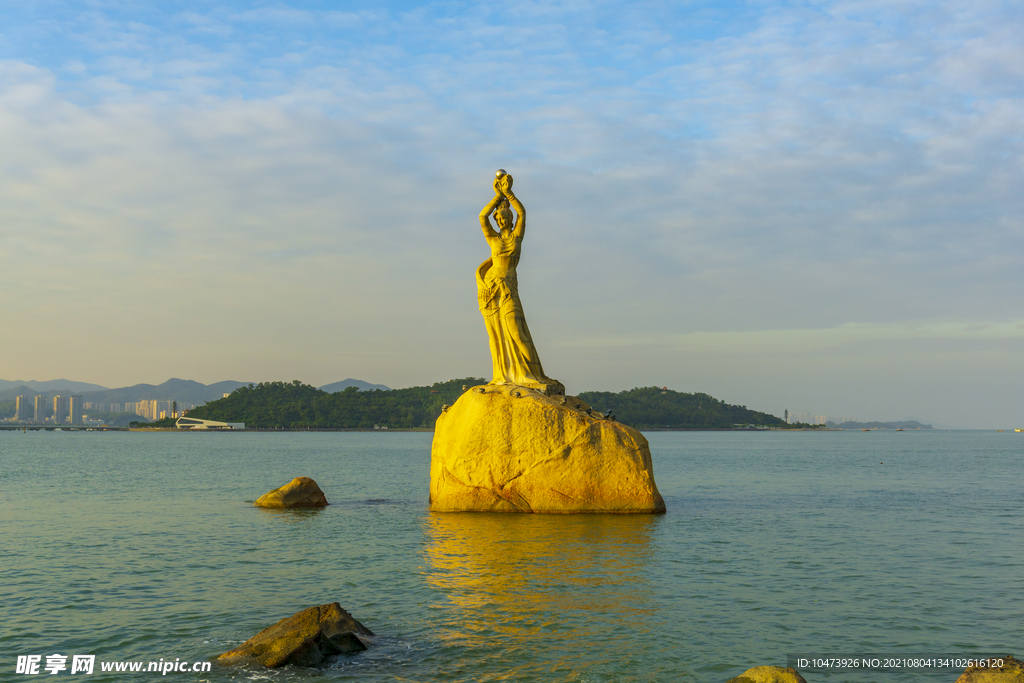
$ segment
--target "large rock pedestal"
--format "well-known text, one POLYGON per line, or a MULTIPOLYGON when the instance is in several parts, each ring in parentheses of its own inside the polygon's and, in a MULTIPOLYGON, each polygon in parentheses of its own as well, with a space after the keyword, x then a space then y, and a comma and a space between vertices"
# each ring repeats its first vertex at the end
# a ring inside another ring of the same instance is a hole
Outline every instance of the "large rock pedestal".
POLYGON ((665 513, 665 503, 655 484, 649 444, 642 434, 627 426, 586 413, 590 406, 574 397, 551 396, 517 385, 484 385, 470 389, 437 419, 431 458, 430 510, 440 512, 486 511, 495 512, 598 513, 665 513))

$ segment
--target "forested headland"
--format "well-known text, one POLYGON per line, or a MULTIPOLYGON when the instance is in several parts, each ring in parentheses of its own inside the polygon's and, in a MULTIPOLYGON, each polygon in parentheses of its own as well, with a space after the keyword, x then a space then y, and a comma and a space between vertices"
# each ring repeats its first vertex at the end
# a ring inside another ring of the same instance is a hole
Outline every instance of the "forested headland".
POLYGON ((332 394, 299 382, 267 382, 240 387, 227 396, 191 410, 188 417, 229 422, 244 422, 248 428, 278 428, 369 429, 380 427, 406 429, 422 427, 432 427, 445 404, 452 405, 461 394, 463 385, 470 386, 487 382, 479 378, 463 378, 426 386, 402 389, 361 391, 354 386, 332 394))
MULTIPOLYGON (((432 428, 444 405, 453 405, 463 392, 462 388, 487 383, 483 378, 462 378, 425 386, 388 390, 359 391, 354 387, 333 394, 299 382, 268 382, 240 387, 224 398, 207 403, 190 411, 190 417, 227 422, 243 422, 248 428, 267 429, 367 429, 380 428, 399 429, 432 428)), ((778 428, 795 427, 772 415, 725 403, 706 394, 691 394, 653 387, 618 392, 584 392, 577 395, 602 413, 610 410, 619 422, 641 429, 684 429, 699 430, 733 429, 751 426, 778 428)))
POLYGON ((778 428, 796 427, 798 425, 787 425, 782 419, 766 413, 751 410, 743 406, 730 405, 705 393, 686 393, 655 387, 644 387, 616 393, 608 392, 581 392, 578 397, 603 411, 611 410, 620 422, 639 429, 657 429, 710 430, 733 429, 750 426, 778 428))

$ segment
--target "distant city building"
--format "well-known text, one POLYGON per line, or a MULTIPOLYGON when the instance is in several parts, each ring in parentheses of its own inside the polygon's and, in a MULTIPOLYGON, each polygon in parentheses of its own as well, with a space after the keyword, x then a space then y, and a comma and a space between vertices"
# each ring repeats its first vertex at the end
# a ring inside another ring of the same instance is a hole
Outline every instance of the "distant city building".
POLYGON ((56 424, 62 424, 66 422, 68 415, 68 397, 58 396, 53 396, 53 422, 56 424))
POLYGON ((157 402, 148 400, 144 400, 135 403, 135 407, 134 411, 136 415, 146 418, 152 419, 153 415, 152 406, 157 402))
POLYGON ((82 425, 83 401, 83 397, 80 395, 74 395, 69 398, 68 420, 71 425, 82 425))
POLYGON ((160 416, 161 412, 165 412, 169 413, 171 410, 171 401, 165 401, 149 399, 134 403, 134 411, 128 411, 126 403, 126 412, 133 412, 140 416, 152 420, 157 420, 160 416))
POLYGON ((15 420, 19 422, 28 421, 29 419, 29 413, 27 397, 20 395, 16 397, 16 403, 15 420))
POLYGON ((31 398, 23 395, 15 397, 15 412, 14 419, 17 421, 43 423, 49 420, 57 424, 85 424, 86 412, 133 413, 151 420, 169 417, 177 418, 196 406, 192 404, 178 402, 176 412, 174 408, 174 401, 149 399, 135 402, 115 403, 104 403, 87 401, 80 395, 47 397, 41 394, 31 398))

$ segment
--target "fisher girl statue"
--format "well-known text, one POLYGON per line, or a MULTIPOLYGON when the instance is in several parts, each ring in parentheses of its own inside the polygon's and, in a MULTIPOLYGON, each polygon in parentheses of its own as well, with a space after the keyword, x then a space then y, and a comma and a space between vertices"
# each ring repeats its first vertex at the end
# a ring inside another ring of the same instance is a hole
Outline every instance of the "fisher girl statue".
POLYGON ((487 330, 493 366, 493 378, 489 384, 514 384, 534 389, 548 395, 564 395, 565 389, 561 383, 546 376, 526 321, 518 290, 517 271, 526 225, 525 207, 512 191, 513 177, 504 170, 498 169, 493 185, 495 196, 479 214, 480 224, 491 251, 491 256, 479 266, 476 272, 479 305, 487 330), (492 216, 497 226, 491 224, 492 216))

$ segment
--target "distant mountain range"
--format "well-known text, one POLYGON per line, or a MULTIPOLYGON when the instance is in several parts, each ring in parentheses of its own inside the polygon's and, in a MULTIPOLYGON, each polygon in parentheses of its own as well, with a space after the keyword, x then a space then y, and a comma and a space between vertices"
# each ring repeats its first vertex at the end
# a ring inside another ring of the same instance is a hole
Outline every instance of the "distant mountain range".
POLYGON ((360 380, 349 378, 340 382, 324 385, 318 388, 322 391, 330 393, 334 393, 342 391, 351 386, 355 386, 361 391, 370 391, 374 390, 391 391, 389 387, 379 384, 373 384, 360 380))
POLYGON ((854 430, 855 429, 885 429, 922 430, 930 430, 934 427, 929 424, 924 424, 915 420, 908 421, 888 422, 845 422, 837 424, 829 421, 826 426, 833 428, 854 430))
MULTIPOLYGON (((76 394, 84 396, 82 400, 101 403, 122 403, 156 399, 196 405, 219 399, 238 388, 252 383, 229 380, 206 385, 193 381, 174 378, 159 385, 143 384, 113 389, 93 384, 62 379, 46 381, 18 381, 0 380, 0 402, 13 400, 19 395, 31 397, 41 394, 47 396, 76 394)), ((322 390, 329 392, 341 391, 350 386, 356 386, 359 390, 390 389, 386 386, 349 378, 343 381, 323 386, 322 390)))
POLYGON ((4 392, 9 389, 23 387, 27 387, 33 390, 38 394, 53 390, 62 391, 69 391, 77 394, 92 391, 104 391, 109 389, 100 385, 82 382, 77 382, 65 379, 57 379, 48 381, 19 381, 0 380, 0 392, 4 392))

